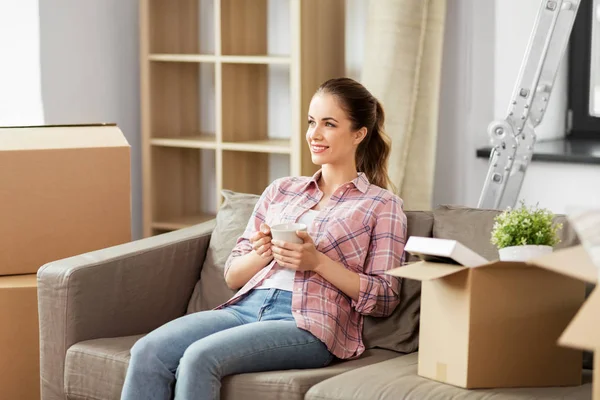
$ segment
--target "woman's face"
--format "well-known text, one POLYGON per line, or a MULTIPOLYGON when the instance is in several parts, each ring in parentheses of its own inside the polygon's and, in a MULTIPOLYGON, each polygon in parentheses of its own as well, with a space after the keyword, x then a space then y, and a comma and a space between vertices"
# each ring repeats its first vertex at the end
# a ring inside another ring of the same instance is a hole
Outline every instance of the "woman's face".
POLYGON ((318 93, 313 97, 309 107, 308 118, 308 127, 306 135, 306 139, 310 149, 312 162, 317 165, 343 165, 349 163, 355 164, 355 154, 357 146, 366 134, 366 128, 362 128, 357 131, 352 131, 352 123, 343 108, 339 106, 336 98, 332 95, 325 93, 318 93))

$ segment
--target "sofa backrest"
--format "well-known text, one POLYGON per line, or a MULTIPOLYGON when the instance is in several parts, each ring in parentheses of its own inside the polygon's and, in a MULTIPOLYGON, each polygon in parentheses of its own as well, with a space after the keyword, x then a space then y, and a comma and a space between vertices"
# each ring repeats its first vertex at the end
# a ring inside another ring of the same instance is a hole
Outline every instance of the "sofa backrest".
MULTIPOLYGON (((211 309, 231 298, 236 293, 228 288, 224 279, 224 265, 237 240, 243 232, 259 197, 256 195, 223 191, 225 201, 217 214, 216 226, 211 237, 206 257, 203 264, 200 280, 197 284, 188 306, 188 313, 211 309)), ((420 236, 456 239, 488 259, 497 259, 499 252, 490 244, 490 236, 495 217, 500 213, 496 210, 487 210, 456 206, 442 206, 433 211, 407 211, 408 236, 420 236)), ((421 287, 420 282, 404 279, 401 284, 400 303, 389 318, 364 317, 363 340, 367 348, 377 347, 404 353, 409 353, 417 350, 420 309, 420 299, 421 287)), ((562 242, 556 248, 572 246, 578 244, 577 236, 570 227, 564 216, 557 216, 555 221, 563 223, 564 227, 560 233, 562 242)), ((416 261, 414 257, 407 255, 406 262, 416 261)))
MULTIPOLYGON (((434 211, 433 237, 440 238, 457 240, 489 260, 493 260, 498 259, 498 250, 491 244, 490 240, 495 218, 501 211, 495 210, 472 208, 462 206, 442 205, 434 211)), ((563 224, 563 228, 558 233, 561 241, 555 248, 557 249, 574 246, 580 243, 575 232, 571 227, 564 215, 558 215, 554 217, 554 222, 563 224)))

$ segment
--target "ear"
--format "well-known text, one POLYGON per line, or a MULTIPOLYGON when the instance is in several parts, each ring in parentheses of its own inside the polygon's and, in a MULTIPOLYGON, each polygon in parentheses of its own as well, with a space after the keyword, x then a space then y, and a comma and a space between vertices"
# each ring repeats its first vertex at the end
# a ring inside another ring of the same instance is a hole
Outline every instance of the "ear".
POLYGON ((367 133, 367 128, 365 127, 363 127, 358 130, 359 131, 354 132, 354 144, 358 146, 364 139, 366 137, 367 133))

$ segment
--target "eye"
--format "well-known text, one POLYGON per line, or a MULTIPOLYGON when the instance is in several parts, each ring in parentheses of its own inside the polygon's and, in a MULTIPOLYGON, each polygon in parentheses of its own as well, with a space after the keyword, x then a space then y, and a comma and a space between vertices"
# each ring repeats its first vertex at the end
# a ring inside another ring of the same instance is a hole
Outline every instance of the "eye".
POLYGON ((310 126, 314 125, 315 121, 313 120, 308 120, 308 125, 310 126))
POLYGON ((331 127, 337 127, 335 125, 329 122, 328 123, 327 121, 326 126, 331 127))

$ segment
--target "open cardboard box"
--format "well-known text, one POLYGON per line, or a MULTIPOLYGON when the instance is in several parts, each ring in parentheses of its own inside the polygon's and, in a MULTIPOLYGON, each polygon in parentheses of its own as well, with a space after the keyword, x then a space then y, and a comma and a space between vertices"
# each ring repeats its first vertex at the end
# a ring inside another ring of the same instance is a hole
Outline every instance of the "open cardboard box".
POLYGON ((593 400, 600 400, 600 303, 600 291, 597 287, 592 293, 589 298, 577 314, 574 319, 559 339, 559 344, 569 347, 586 350, 594 352, 593 391, 593 400))
MULTIPOLYGON (((583 352, 558 345, 558 339, 585 301, 585 282, 596 282, 597 272, 582 245, 555 252, 528 262, 506 262, 494 261, 471 267, 461 265, 423 261, 389 270, 390 275, 422 281, 419 357, 418 375, 464 388, 535 387, 581 385, 583 352)), ((600 313, 597 303, 591 312, 600 313)), ((598 343, 597 334, 594 343, 598 343)))

